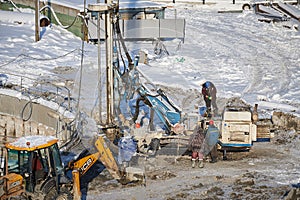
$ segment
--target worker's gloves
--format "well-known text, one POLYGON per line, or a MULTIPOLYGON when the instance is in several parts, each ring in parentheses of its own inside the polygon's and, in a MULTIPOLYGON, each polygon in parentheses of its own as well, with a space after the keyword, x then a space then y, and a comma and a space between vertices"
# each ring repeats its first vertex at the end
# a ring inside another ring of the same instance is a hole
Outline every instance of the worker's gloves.
POLYGON ((206 94, 206 98, 210 100, 212 99, 212 97, 207 95, 206 94))

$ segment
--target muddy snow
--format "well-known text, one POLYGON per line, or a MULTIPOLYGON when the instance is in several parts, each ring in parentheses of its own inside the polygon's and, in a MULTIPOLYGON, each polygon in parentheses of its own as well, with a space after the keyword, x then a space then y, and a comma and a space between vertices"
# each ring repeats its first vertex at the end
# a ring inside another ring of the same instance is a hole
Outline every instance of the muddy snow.
MULTIPOLYGON (((89 187, 87 199, 166 199, 170 200, 175 199, 266 199, 287 199, 287 196, 293 185, 299 183, 300 172, 299 171, 299 148, 300 141, 299 135, 294 131, 277 131, 274 138, 269 142, 255 142, 253 146, 249 152, 227 152, 227 160, 223 160, 223 153, 219 152, 218 163, 212 163, 206 162, 204 168, 192 168, 189 154, 182 155, 178 155, 173 151, 173 155, 162 155, 158 152, 158 156, 151 158, 147 158, 139 157, 137 162, 133 162, 132 165, 140 167, 144 169, 146 177, 146 185, 132 184, 126 185, 122 185, 110 177, 109 173, 105 170, 89 184, 89 187)), ((162 148, 160 151, 167 150, 162 148)))

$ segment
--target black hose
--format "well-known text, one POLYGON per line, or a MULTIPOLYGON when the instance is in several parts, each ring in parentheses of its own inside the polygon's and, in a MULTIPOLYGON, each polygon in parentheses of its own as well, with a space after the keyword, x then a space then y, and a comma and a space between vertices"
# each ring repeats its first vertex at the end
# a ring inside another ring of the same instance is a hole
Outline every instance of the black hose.
POLYGON ((22 121, 27 121, 31 118, 32 114, 33 108, 32 100, 28 94, 29 99, 30 100, 26 103, 21 112, 21 118, 24 120, 22 121), (24 112, 28 104, 30 104, 30 112, 28 118, 24 119, 24 112))

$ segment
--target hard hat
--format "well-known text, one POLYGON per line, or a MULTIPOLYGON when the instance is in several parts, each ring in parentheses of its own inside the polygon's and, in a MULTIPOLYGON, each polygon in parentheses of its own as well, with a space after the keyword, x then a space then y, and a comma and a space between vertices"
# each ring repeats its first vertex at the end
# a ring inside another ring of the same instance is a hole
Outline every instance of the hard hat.
POLYGON ((135 126, 135 128, 140 128, 140 126, 141 128, 140 123, 136 123, 135 126))
POLYGON ((208 80, 206 83, 205 81, 205 87, 208 88, 209 88, 211 84, 210 83, 208 80))
POLYGON ((213 119, 212 121, 211 119, 209 122, 209 125, 213 125, 214 123, 213 119))

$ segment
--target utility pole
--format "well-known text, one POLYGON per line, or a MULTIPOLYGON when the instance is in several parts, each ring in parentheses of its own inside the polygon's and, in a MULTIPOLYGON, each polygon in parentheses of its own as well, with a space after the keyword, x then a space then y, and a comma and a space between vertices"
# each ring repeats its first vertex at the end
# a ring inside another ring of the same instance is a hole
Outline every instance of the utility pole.
MULTIPOLYGON (((107 124, 112 124, 113 122, 114 116, 113 110, 114 112, 114 101, 113 90, 114 86, 113 71, 113 67, 112 63, 113 57, 113 38, 112 15, 112 11, 111 9, 107 11, 106 12, 105 17, 106 37, 106 64, 107 84, 107 124)), ((105 3, 110 6, 112 5, 112 0, 106 0, 105 3)))
MULTIPOLYGON (((89 4, 89 10, 105 14, 105 35, 106 57, 106 96, 107 114, 106 123, 104 127, 105 133, 108 139, 112 141, 114 140, 116 131, 114 123, 114 86, 113 63, 113 18, 112 20, 114 8, 113 10, 113 4, 112 0, 106 0, 104 4, 99 3, 97 4, 89 4)), ((99 58, 98 57, 98 62, 100 62, 99 58)), ((99 25, 97 29, 100 29, 99 25)), ((99 34, 98 36, 98 42, 99 40, 99 34)))
POLYGON ((39 14, 39 0, 36 0, 35 3, 35 40, 37 43, 40 39, 40 30, 39 17, 40 19, 39 14))
MULTIPOLYGON (((98 95, 99 117, 99 123, 102 124, 102 80, 101 61, 101 46, 100 29, 101 31, 100 22, 100 18, 101 14, 102 13, 98 12, 97 17, 97 29, 98 47, 98 95)), ((100 0, 97 0, 97 3, 100 3, 100 0)))

